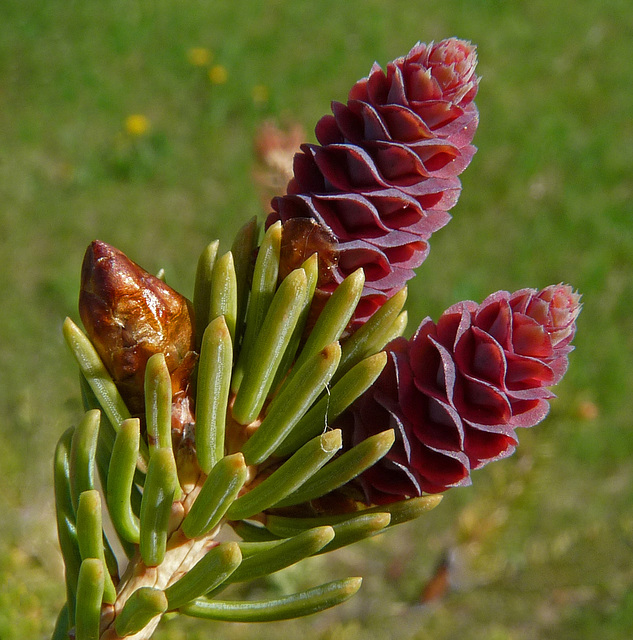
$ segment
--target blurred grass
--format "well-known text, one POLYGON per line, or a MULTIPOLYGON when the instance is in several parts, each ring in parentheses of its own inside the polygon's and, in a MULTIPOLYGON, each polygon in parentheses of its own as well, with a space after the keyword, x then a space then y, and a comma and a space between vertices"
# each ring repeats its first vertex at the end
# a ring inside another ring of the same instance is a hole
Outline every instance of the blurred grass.
POLYGON ((165 622, 156 638, 276 638, 280 632, 310 640, 373 638, 530 640, 540 638, 626 638, 633 618, 633 438, 631 429, 633 256, 633 10, 627 0, 510 2, 477 0, 412 2, 272 0, 266 3, 191 0, 50 2, 3 0, 0 28, 0 295, 4 304, 0 319, 0 462, 4 486, 0 498, 0 639, 47 637, 63 598, 62 575, 56 547, 52 502, 51 461, 57 436, 81 414, 75 369, 60 338, 63 317, 75 316, 79 270, 84 248, 95 236, 114 244, 151 271, 165 266, 169 283, 190 296, 197 253, 217 236, 226 248, 239 224, 261 210, 251 179, 253 134, 264 117, 291 118, 311 127, 371 66, 405 53, 414 43, 456 35, 479 44, 480 66, 478 153, 463 177, 464 190, 451 224, 432 239, 432 253, 411 285, 411 330, 427 314, 433 317, 461 298, 483 299, 489 292, 568 281, 583 293, 584 306, 570 369, 547 422, 524 435, 517 456, 475 474, 473 487, 447 494, 443 504, 423 521, 277 576, 266 587, 285 591, 346 575, 366 576, 361 594, 339 609, 305 620, 269 625, 218 625, 179 620, 165 622), (420 606, 418 597, 445 551, 454 555, 453 590, 439 603, 420 606), (190 47, 207 47, 227 73, 226 82, 214 84, 186 59, 190 47), (144 114, 151 128, 136 140, 125 133, 125 118, 144 114), (268 88, 268 102, 255 103, 252 92, 258 85, 268 88))

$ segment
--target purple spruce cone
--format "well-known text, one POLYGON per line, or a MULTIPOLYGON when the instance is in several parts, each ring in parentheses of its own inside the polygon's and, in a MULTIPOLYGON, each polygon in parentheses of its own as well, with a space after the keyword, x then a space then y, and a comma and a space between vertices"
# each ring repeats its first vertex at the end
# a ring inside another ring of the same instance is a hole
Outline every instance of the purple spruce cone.
POLYGON ((430 235, 451 220, 448 211, 456 204, 462 185, 457 177, 469 164, 476 149, 471 144, 478 122, 478 112, 473 101, 478 89, 475 48, 470 43, 453 38, 429 45, 419 43, 405 56, 388 64, 386 73, 375 63, 368 77, 361 80, 351 89, 347 104, 333 102, 333 115, 326 115, 318 123, 315 131, 319 144, 304 144, 294 158, 294 177, 288 185, 286 195, 274 198, 267 224, 297 218, 311 218, 328 230, 338 242, 339 256, 330 281, 318 284, 322 291, 330 292, 343 279, 359 267, 364 267, 366 279, 365 289, 355 316, 355 324, 363 322, 414 275, 413 269, 419 266, 428 255, 430 235))
POLYGON ((377 382, 343 415, 341 425, 348 431, 349 447, 387 428, 395 428, 396 441, 387 456, 361 475, 361 482, 368 503, 381 504, 470 483, 470 471, 513 453, 518 441, 514 428, 534 426, 546 417, 553 393, 547 388, 559 382, 566 370, 581 297, 567 285, 559 284, 541 290, 523 289, 512 294, 502 291, 492 294, 480 305, 470 301, 458 303, 444 312, 436 325, 428 318, 424 320, 411 340, 397 338, 387 346, 388 362, 377 382))

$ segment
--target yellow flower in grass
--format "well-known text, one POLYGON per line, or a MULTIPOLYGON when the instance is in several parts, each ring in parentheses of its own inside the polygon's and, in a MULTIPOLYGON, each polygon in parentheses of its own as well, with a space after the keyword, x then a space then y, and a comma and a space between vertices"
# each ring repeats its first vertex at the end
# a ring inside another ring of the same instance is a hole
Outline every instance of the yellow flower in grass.
POLYGON ((208 73, 211 83, 216 84, 223 84, 227 81, 228 77, 228 72, 226 68, 222 65, 217 64, 211 67, 208 73))
POLYGON ((201 47, 193 47, 188 50, 187 54, 188 62, 194 66, 202 67, 208 65, 212 58, 212 53, 208 49, 201 47))
POLYGON ((269 90, 267 86, 263 85, 257 85, 252 88, 252 98, 255 104, 260 105, 264 104, 268 102, 269 96, 269 90))
POLYGON ((132 137, 140 137, 146 134, 150 128, 150 121, 144 114, 130 114, 125 120, 125 130, 128 135, 132 137))

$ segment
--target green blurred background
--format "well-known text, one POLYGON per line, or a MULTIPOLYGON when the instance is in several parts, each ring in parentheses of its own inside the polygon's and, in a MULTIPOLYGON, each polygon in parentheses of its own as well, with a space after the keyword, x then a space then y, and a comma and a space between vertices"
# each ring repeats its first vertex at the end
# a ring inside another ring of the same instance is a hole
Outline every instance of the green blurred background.
POLYGON ((306 640, 373 638, 523 640, 545 638, 627 638, 633 625, 633 436, 632 432, 633 278, 633 8, 629 0, 527 1, 273 0, 269 1, 135 0, 2 0, 0 12, 0 457, 0 639, 47 638, 64 597, 62 570, 57 550, 52 500, 51 464, 56 438, 81 415, 76 369, 61 339, 61 322, 70 314, 75 320, 79 270, 85 246, 96 237, 114 244, 152 272, 164 266, 169 283, 190 297, 197 254, 217 236, 226 249, 240 223, 263 212, 252 178, 254 133, 265 118, 299 121, 310 131, 333 99, 344 100, 349 87, 372 67, 407 52, 414 43, 458 36, 478 44, 481 123, 475 141, 480 151, 463 177, 463 193, 450 224, 433 238, 431 254, 410 287, 410 330, 460 299, 482 300, 489 292, 568 281, 582 292, 584 304, 570 368, 546 423, 524 434, 516 456, 475 473, 473 487, 447 493, 442 505, 419 522, 285 572, 241 594, 280 593, 351 574, 366 576, 361 593, 344 606, 305 620, 247 626, 204 623, 183 619, 164 622, 156 636, 159 640, 300 636, 306 640), (451 589, 438 601, 422 603, 425 586, 445 553, 450 554, 451 589), (192 46, 209 49, 216 82, 187 58, 192 46), (135 138, 124 130, 126 118, 134 113, 146 117, 150 129, 135 138))

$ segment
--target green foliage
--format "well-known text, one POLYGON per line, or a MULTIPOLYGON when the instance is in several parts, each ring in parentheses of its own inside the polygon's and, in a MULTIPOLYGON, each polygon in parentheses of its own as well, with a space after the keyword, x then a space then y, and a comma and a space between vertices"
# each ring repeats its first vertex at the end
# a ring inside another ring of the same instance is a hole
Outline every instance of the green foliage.
MULTIPOLYGON (((79 416, 75 364, 61 355, 60 318, 75 314, 78 268, 85 245, 95 237, 107 240, 150 269, 166 268, 168 282, 191 297, 193 289, 192 257, 217 236, 226 247, 238 226, 261 211, 250 180, 252 139, 256 124, 269 115, 299 119, 308 129, 377 59, 381 64, 407 50, 416 41, 456 35, 478 43, 482 81, 478 100, 482 120, 475 141, 480 150, 463 178, 464 190, 451 224, 432 239, 432 253, 409 288, 410 331, 425 314, 434 317, 458 299, 482 299, 489 291, 569 281, 584 294, 584 307, 570 369, 547 424, 523 435, 520 454, 499 468, 476 473, 477 491, 457 492, 426 520, 363 543, 361 549, 320 558, 310 565, 313 577, 326 581, 335 566, 373 577, 341 613, 321 614, 330 631, 302 621, 283 622, 284 634, 316 638, 444 638, 623 637, 630 621, 632 490, 629 390, 633 387, 631 317, 633 293, 631 215, 633 146, 630 47, 633 11, 625 0, 511 3, 495 2, 333 2, 216 3, 163 1, 145 5, 125 2, 39 3, 5 0, 0 28, 0 70, 3 80, 0 237, 2 313, 0 359, 5 373, 0 390, 0 459, 3 471, 2 513, 12 513, 0 523, 0 636, 5 640, 49 635, 61 604, 59 586, 63 579, 56 549, 51 494, 51 450, 60 433, 79 416), (446 546, 458 549, 456 590, 435 607, 415 608, 421 588, 446 546), (125 131, 126 116, 145 113, 152 124, 146 146, 115 162, 125 131), (187 50, 195 46, 208 47, 229 73, 225 84, 207 84, 205 71, 187 62, 187 50), (261 85, 268 87, 269 102, 254 104, 252 90, 261 85)), ((242 625, 169 622, 155 636, 160 640, 245 637, 242 625)), ((302 591, 316 582, 287 569, 283 593, 302 591)), ((257 636, 263 640, 280 636, 277 625, 257 625, 257 636)), ((277 577, 266 586, 281 587, 277 577)))
MULTIPOLYGON (((206 319, 195 381, 201 429, 184 428, 173 440, 172 377, 163 352, 150 356, 144 368, 144 430, 138 418, 128 418, 119 392, 89 338, 68 318, 64 324, 64 338, 80 370, 80 387, 87 412, 77 427, 66 429, 55 450, 54 479, 58 536, 64 562, 66 601, 55 625, 54 638, 67 632, 78 640, 90 640, 100 635, 100 619, 122 636, 150 637, 166 612, 216 620, 256 622, 302 617, 347 601, 360 587, 360 578, 330 582, 279 598, 220 601, 213 597, 230 583, 261 578, 317 554, 333 551, 383 531, 389 525, 417 517, 440 501, 432 496, 351 514, 314 518, 278 518, 266 512, 272 508, 322 498, 356 476, 387 453, 395 438, 392 430, 367 439, 328 465, 343 446, 341 429, 330 429, 289 449, 286 461, 274 455, 279 444, 288 440, 312 408, 320 411, 320 398, 342 359, 339 342, 323 343, 340 336, 356 308, 363 280, 358 271, 347 278, 322 311, 329 320, 315 325, 316 340, 308 340, 296 357, 293 375, 289 375, 300 340, 316 278, 317 254, 278 283, 280 234, 278 223, 267 233, 253 271, 250 299, 256 303, 246 315, 244 345, 235 344, 237 367, 233 367, 233 341, 222 310, 232 310, 233 336, 237 328, 237 278, 216 277, 219 264, 233 262, 215 258, 214 244, 206 246, 198 262, 195 290, 198 300, 209 301, 206 319), (101 496, 93 479, 98 468, 105 487, 105 505, 115 531, 106 532, 101 496), (224 524, 245 532, 243 547, 233 541, 221 542, 224 524), (253 524, 240 520, 262 521, 269 540, 252 540, 253 524), (109 543, 113 532, 127 557, 118 562, 109 543), (256 419, 258 427, 247 440, 242 435, 256 419), (142 442, 148 450, 148 461, 140 455, 142 442), (227 404, 231 386, 238 390, 227 404), (219 300, 233 300, 233 304, 214 304, 219 300), (242 547, 248 553, 243 566, 242 547)), ((375 340, 363 340, 362 359, 344 377, 343 382, 357 371, 360 386, 368 386, 363 367, 370 360, 373 380, 387 360, 375 340)), ((358 395, 353 385, 339 384, 334 387, 334 414, 344 410, 358 395)), ((389 313, 376 326, 389 325, 389 313)))

